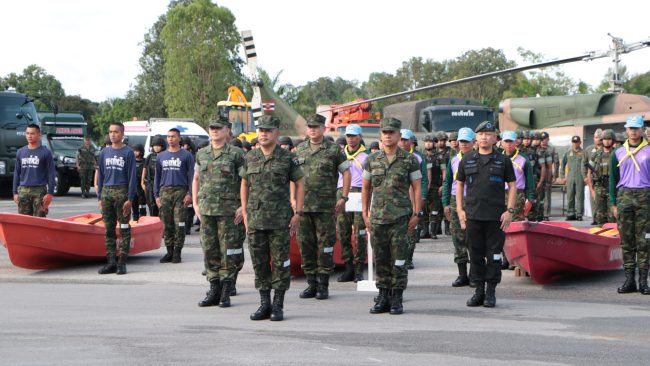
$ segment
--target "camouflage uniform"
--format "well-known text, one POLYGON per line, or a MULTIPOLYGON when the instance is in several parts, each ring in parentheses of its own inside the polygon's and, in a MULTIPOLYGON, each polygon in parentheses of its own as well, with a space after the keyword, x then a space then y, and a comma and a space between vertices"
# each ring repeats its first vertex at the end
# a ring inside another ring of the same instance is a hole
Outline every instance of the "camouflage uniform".
MULTIPOLYGON (((589 170, 593 171, 595 167, 594 162, 594 157, 596 153, 600 150, 600 147, 596 145, 590 145, 583 150, 584 154, 584 158, 583 175, 586 178, 589 170)), ((596 208, 596 203, 594 198, 589 195, 589 199, 592 210, 592 215, 593 217, 592 224, 596 222, 595 212, 596 208)))
POLYGON ((430 234, 432 238, 435 238, 435 232, 440 221, 440 212, 442 211, 442 207, 440 199, 439 189, 442 184, 442 167, 440 166, 440 162, 437 158, 435 147, 431 150, 424 150, 422 156, 423 156, 428 168, 431 169, 432 180, 429 184, 427 195, 427 205, 424 207, 425 215, 420 225, 430 234))
POLYGON ((185 237, 185 217, 186 211, 183 202, 184 198, 188 193, 187 187, 160 187, 160 208, 159 212, 161 220, 164 225, 164 238, 165 246, 169 248, 183 248, 185 237))
POLYGON ((43 207, 43 197, 47 194, 47 190, 45 186, 18 186, 18 213, 20 214, 39 217, 46 217, 48 210, 43 207))
POLYGON ((594 205, 593 210, 595 222, 600 226, 609 222, 616 222, 611 211, 611 205, 608 201, 611 157, 613 150, 612 148, 608 153, 603 149, 599 149, 594 154, 592 158, 593 165, 592 180, 595 192, 594 205))
POLYGON ((77 156, 77 160, 79 168, 78 172, 80 179, 80 184, 82 195, 84 197, 88 195, 91 184, 92 185, 96 163, 95 150, 91 145, 87 146, 84 144, 78 149, 77 156))
POLYGON ((544 196, 545 198, 543 204, 543 217, 546 221, 550 215, 551 209, 552 189, 553 177, 558 177, 559 163, 559 159, 555 147, 549 145, 545 148, 540 145, 540 151, 543 152, 546 158, 547 170, 546 177, 548 183, 544 187, 544 196), (551 169, 555 169, 554 171, 551 169))
POLYGON ((129 223, 129 215, 124 215, 123 208, 124 203, 128 200, 128 186, 104 186, 101 193, 101 205, 102 217, 105 228, 105 243, 107 256, 111 257, 116 257, 116 224, 120 224, 120 241, 119 252, 121 258, 124 255, 128 255, 131 241, 131 231, 129 223))
MULTIPOLYGON (((433 230, 432 237, 434 233, 439 230, 440 225, 444 218, 441 201, 441 194, 439 190, 440 186, 442 186, 443 170, 447 165, 450 160, 450 156, 452 149, 447 146, 441 151, 436 148, 433 154, 433 158, 435 161, 432 166, 433 168, 436 164, 439 168, 439 175, 432 177, 432 183, 430 186, 428 202, 429 202, 429 211, 430 231, 433 226, 434 232, 433 230), (433 184, 437 182, 437 186, 433 184)), ((440 139, 445 132, 441 132, 437 138, 440 139)), ((435 171, 432 168, 432 176, 435 171)))
POLYGON ((146 199, 145 192, 142 187, 140 183, 140 179, 144 168, 145 161, 144 159, 136 160, 136 176, 138 181, 136 198, 133 202, 132 210, 133 214, 133 220, 137 221, 141 216, 146 216, 147 211, 146 199))
MULTIPOLYGON (((541 178, 541 174, 542 164, 546 164, 546 156, 541 156, 540 151, 531 145, 526 147, 521 151, 526 157, 532 168, 533 182, 533 193, 535 202, 527 217, 531 221, 543 221, 543 212, 539 212, 542 210, 542 203, 545 193, 543 188, 536 190, 536 186, 539 182, 541 178), (540 213, 542 217, 539 217, 540 213)), ((522 220, 515 220, 513 215, 513 221, 524 221, 522 220)))
MULTIPOLYGON (((366 257, 366 251, 367 245, 365 224, 361 212, 341 212, 337 217, 337 225, 341 248, 341 258, 346 263, 355 263, 355 273, 362 273, 366 257), (354 254, 351 240, 353 232, 353 227, 356 241, 356 250, 354 254)), ((360 188, 351 188, 350 192, 360 192, 360 188)), ((338 190, 337 195, 337 200, 342 194, 342 190, 338 190)))
POLYGON ((155 175, 157 152, 151 152, 145 160, 145 163, 143 168, 145 172, 145 196, 150 216, 159 216, 159 209, 156 203, 154 192, 154 179, 155 175))

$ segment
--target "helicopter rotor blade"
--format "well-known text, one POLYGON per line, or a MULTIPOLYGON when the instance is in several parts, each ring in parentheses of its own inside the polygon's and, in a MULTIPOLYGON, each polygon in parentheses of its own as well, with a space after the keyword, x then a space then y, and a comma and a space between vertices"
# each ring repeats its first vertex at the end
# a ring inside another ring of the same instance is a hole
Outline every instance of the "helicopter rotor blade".
POLYGON ((252 32, 250 30, 241 32, 243 43, 246 55, 247 64, 249 68, 253 92, 253 96, 251 101, 253 118, 256 126, 257 124, 257 120, 262 116, 261 95, 260 87, 261 83, 258 77, 257 68, 257 55, 252 32))

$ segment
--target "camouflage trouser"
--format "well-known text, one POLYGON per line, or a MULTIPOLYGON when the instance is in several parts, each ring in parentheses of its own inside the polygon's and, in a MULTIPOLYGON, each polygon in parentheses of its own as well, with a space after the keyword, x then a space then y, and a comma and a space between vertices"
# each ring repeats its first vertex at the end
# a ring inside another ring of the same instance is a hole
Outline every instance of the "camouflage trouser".
POLYGON ((371 233, 371 243, 373 250, 377 276, 376 287, 380 289, 406 289, 408 280, 408 270, 405 264, 408 255, 407 234, 407 229, 409 216, 404 216, 394 223, 390 224, 372 224, 371 233))
POLYGON ((290 261, 289 257, 290 241, 289 231, 288 227, 274 230, 259 230, 251 229, 248 231, 249 247, 253 268, 255 273, 255 287, 259 290, 288 290, 290 286, 290 261))
POLYGON ((577 177, 568 177, 566 185, 568 205, 567 210, 567 215, 570 216, 574 215, 578 216, 582 216, 584 212, 584 183, 580 175, 577 177))
POLYGON ((550 217, 551 209, 552 188, 552 184, 547 184, 545 188, 544 187, 545 192, 544 209, 544 216, 546 217, 550 217))
POLYGON ((161 187, 160 192, 160 218, 164 225, 164 238, 165 246, 170 247, 183 247, 185 238, 185 215, 186 211, 183 205, 183 200, 188 191, 183 187, 161 187))
MULTIPOLYGON (((523 221, 527 218, 524 215, 524 208, 526 200, 526 193, 522 190, 518 190, 516 195, 516 199, 514 208, 514 212, 512 215, 512 222, 519 221, 523 221)), ((505 202, 507 207, 508 201, 508 190, 506 190, 505 197, 505 202)), ((533 214, 529 214, 530 217, 533 214)))
POLYGON ((143 189, 138 185, 137 190, 136 199, 132 203, 132 212, 133 220, 136 221, 142 216, 146 216, 147 210, 147 206, 146 202, 145 193, 143 189))
POLYGON ((541 190, 535 193, 536 198, 536 202, 531 209, 531 213, 534 220, 539 222, 544 221, 544 203, 546 199, 546 193, 543 187, 539 189, 541 190))
POLYGON ((123 211, 123 205, 128 199, 128 190, 127 186, 104 186, 101 193, 101 198, 102 216, 105 227, 105 243, 107 255, 116 255, 116 224, 120 223, 120 254, 128 254, 131 242, 131 231, 129 223, 129 214, 125 215, 123 211))
POLYGON ((456 205, 457 203, 455 195, 450 196, 450 208, 451 214, 450 227, 450 231, 454 248, 454 261, 456 264, 469 263, 469 256, 467 247, 466 240, 465 230, 461 229, 461 228, 456 205))
POLYGON ((18 186, 18 213, 20 214, 39 217, 46 217, 47 210, 43 208, 43 198, 46 194, 47 190, 45 186, 18 186))
MULTIPOLYGON (((241 223, 235 226, 237 235, 236 239, 237 247, 243 248, 244 241, 246 240, 246 230, 243 221, 241 223)), ((236 269, 236 274, 243 268, 245 261, 245 256, 242 250, 241 254, 233 256, 236 269)))
MULTIPOLYGON (((365 262, 367 246, 365 224, 363 220, 361 212, 341 212, 336 218, 338 232, 341 249, 341 256, 344 263, 354 263, 358 265, 363 265, 365 262), (353 228, 356 241, 356 252, 353 254, 352 242, 353 228)), ((340 196, 340 191, 336 194, 340 196)))
POLYGON ((620 188, 617 195, 618 225, 625 269, 633 269, 638 266, 641 269, 648 269, 650 258, 650 188, 634 189, 620 188))
POLYGON ((94 169, 81 169, 78 171, 80 179, 80 184, 81 192, 84 193, 89 193, 90 188, 93 182, 94 176, 94 169))
POLYGON ((439 187, 432 185, 427 195, 427 204, 424 209, 425 215, 421 222, 421 227, 428 227, 429 223, 437 224, 442 221, 443 213, 442 207, 441 198, 439 194, 439 187))
POLYGON ((300 219, 297 233, 297 237, 300 249, 302 263, 301 267, 306 275, 325 274, 329 274, 334 270, 333 254, 334 246, 336 239, 335 216, 330 212, 317 213, 305 213, 300 219))
POLYGON ((209 282, 217 279, 233 281, 237 270, 237 264, 236 257, 243 255, 243 246, 238 239, 239 234, 237 226, 234 223, 234 216, 211 216, 203 215, 201 226, 201 244, 204 252, 207 272, 206 277, 209 282))
POLYGON ((611 206, 612 206, 609 202, 609 192, 608 187, 604 187, 600 185, 596 185, 594 188, 595 192, 595 200, 594 198, 595 205, 593 209, 595 223, 596 221, 598 225, 602 225, 609 222, 611 223, 616 222, 612 214, 611 210, 611 206))
POLYGON ((152 216, 159 216, 159 209, 156 203, 155 197, 153 191, 153 185, 146 185, 145 195, 146 203, 149 208, 149 215, 152 216))

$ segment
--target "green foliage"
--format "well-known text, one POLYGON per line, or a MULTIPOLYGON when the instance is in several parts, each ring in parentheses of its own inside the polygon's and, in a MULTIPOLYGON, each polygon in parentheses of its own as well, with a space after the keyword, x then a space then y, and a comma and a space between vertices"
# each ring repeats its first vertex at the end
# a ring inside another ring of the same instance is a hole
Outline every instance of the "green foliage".
POLYGON ((650 71, 645 73, 634 76, 624 83, 624 87, 627 93, 636 94, 645 95, 650 97, 650 71))
POLYGON ((332 79, 328 77, 322 77, 314 81, 309 82, 304 86, 300 88, 296 101, 292 107, 299 113, 304 116, 315 113, 317 105, 340 104, 351 101, 357 98, 365 98, 366 95, 362 89, 357 86, 358 82, 345 80, 339 77, 332 79))
POLYGON ((60 82, 53 76, 47 73, 45 69, 37 65, 33 64, 25 68, 21 74, 10 73, 0 81, 0 85, 7 86, 15 88, 18 92, 26 94, 36 99, 35 104, 38 110, 43 110, 52 109, 55 103, 66 94, 63 89, 60 82))
POLYGON ((98 107, 98 113, 93 118, 93 132, 95 137, 101 142, 108 132, 108 127, 111 122, 122 122, 131 120, 133 119, 131 100, 120 98, 110 98, 105 101, 100 103, 98 107))
MULTIPOLYGON (((557 66, 552 66, 541 69, 537 69, 517 74, 515 83, 511 87, 504 91, 503 98, 542 96, 548 96, 567 95, 582 91, 588 92, 590 88, 586 83, 577 84, 569 77, 557 66)), ((519 47, 518 51, 521 57, 529 64, 542 62, 546 59, 543 54, 533 52, 519 47)))
POLYGON ((240 42, 240 37, 234 24, 235 18, 228 8, 220 7, 208 0, 195 0, 189 3, 183 3, 168 10, 166 22, 161 32, 160 37, 164 44, 163 54, 164 62, 164 101, 169 117, 191 117, 205 126, 214 114, 217 102, 224 99, 229 85, 241 85, 240 71, 242 62, 237 53, 240 42))

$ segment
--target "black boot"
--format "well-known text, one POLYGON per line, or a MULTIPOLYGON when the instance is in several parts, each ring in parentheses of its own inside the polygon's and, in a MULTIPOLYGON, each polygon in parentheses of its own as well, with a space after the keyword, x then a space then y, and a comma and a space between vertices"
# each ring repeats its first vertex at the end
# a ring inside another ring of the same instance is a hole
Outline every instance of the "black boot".
POLYGON ((167 253, 160 259, 160 263, 169 263, 172 261, 173 253, 173 246, 168 246, 166 247, 167 253))
POLYGON ((272 308, 271 307, 270 294, 270 290, 260 290, 260 301, 261 305, 260 306, 255 313, 251 314, 250 317, 251 320, 258 320, 269 319, 271 315, 272 308))
POLYGON ((344 273, 340 276, 338 277, 337 282, 350 282, 354 280, 354 270, 353 263, 351 262, 346 262, 345 265, 345 269, 344 273))
POLYGON ((429 238, 430 236, 428 223, 423 223, 422 228, 420 231, 420 238, 429 238))
POLYGON ((469 280, 467 272, 467 263, 457 263, 459 275, 457 278, 452 284, 453 287, 461 287, 469 285, 469 280))
POLYGON ((236 284, 238 275, 238 271, 236 271, 235 274, 232 285, 230 293, 231 298, 232 297, 237 295, 237 293, 236 284))
POLYGON ((309 275, 308 273, 307 277, 307 281, 308 287, 299 294, 300 299, 301 298, 314 298, 316 295, 317 290, 317 286, 316 275, 309 275))
POLYGON ((388 312, 390 311, 390 299, 389 295, 390 289, 380 288, 379 291, 379 295, 375 298, 375 302, 374 306, 370 310, 370 314, 376 314, 388 312))
POLYGON ((221 282, 222 286, 219 303, 218 306, 223 308, 232 306, 231 305, 230 298, 230 293, 232 284, 232 280, 225 280, 221 282))
POLYGON ((283 306, 285 291, 283 290, 275 290, 270 318, 271 321, 283 321, 283 306))
POLYGON ((363 263, 362 263, 355 265, 354 273, 355 277, 354 282, 362 281, 364 280, 363 273, 363 263))
POLYGON ((484 307, 495 307, 496 303, 496 296, 495 291, 497 284, 498 283, 487 283, 484 303, 483 304, 484 307))
POLYGON ((650 287, 648 287, 647 279, 649 270, 647 269, 639 269, 639 292, 644 295, 650 295, 650 287))
POLYGON ((508 260, 504 253, 501 253, 501 268, 502 270, 506 270, 509 269, 510 265, 508 260))
POLYGON ((315 297, 315 298, 319 300, 328 299, 329 295, 328 289, 329 285, 329 274, 318 274, 317 277, 317 291, 315 297))
POLYGON ((429 225, 429 229, 430 237, 433 239, 437 239, 437 227, 436 223, 432 222, 430 222, 429 225))
POLYGON ((115 273, 117 270, 116 258, 114 254, 113 255, 109 254, 108 256, 107 254, 107 263, 100 269, 98 271, 99 274, 106 274, 115 273))
POLYGON ((173 253, 171 262, 174 263, 181 263, 181 255, 182 247, 176 246, 173 249, 173 253))
POLYGON ((450 233, 450 223, 449 221, 445 219, 444 222, 444 235, 448 236, 452 235, 450 233))
POLYGON ((477 282, 477 284, 474 295, 467 301, 466 305, 470 307, 474 307, 483 305, 485 300, 485 283, 483 282, 477 282))
POLYGON ((390 303, 390 314, 393 315, 398 315, 403 313, 402 296, 403 298, 403 289, 393 289, 391 298, 390 303))
POLYGON ((617 292, 622 294, 625 293, 629 293, 636 292, 637 288, 635 278, 635 270, 636 269, 633 268, 629 269, 625 269, 625 277, 626 279, 623 285, 617 289, 617 292))
POLYGON ((129 254, 123 253, 119 255, 119 259, 117 265, 116 274, 119 275, 123 275, 127 273, 126 265, 126 261, 129 254))
POLYGON ((219 304, 219 302, 221 291, 221 284, 218 278, 210 282, 210 288, 206 295, 205 299, 199 302, 198 305, 200 307, 204 307, 215 306, 219 304))

